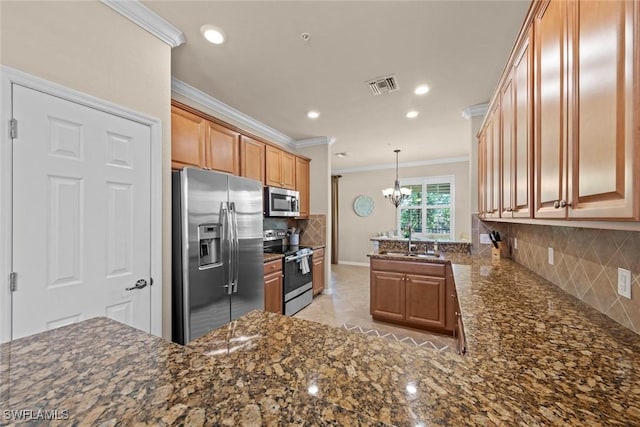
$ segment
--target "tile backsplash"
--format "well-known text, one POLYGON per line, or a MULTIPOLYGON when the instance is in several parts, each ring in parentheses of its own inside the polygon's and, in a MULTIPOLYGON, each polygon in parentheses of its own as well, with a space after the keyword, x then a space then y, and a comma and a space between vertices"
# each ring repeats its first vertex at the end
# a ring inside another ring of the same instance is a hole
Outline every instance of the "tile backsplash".
POLYGON ((311 246, 315 246, 326 245, 326 215, 318 214, 311 214, 308 219, 266 218, 263 219, 263 229, 287 229, 295 227, 300 231, 300 245, 311 246))
POLYGON ((640 334, 640 232, 522 224, 493 223, 480 221, 479 227, 504 228, 513 260, 526 267, 628 328, 640 334), (631 271, 632 283, 631 300, 617 294, 618 268, 623 268, 631 271), (549 248, 554 248, 553 265, 549 264, 549 248), (517 250, 513 240, 517 238, 517 250))

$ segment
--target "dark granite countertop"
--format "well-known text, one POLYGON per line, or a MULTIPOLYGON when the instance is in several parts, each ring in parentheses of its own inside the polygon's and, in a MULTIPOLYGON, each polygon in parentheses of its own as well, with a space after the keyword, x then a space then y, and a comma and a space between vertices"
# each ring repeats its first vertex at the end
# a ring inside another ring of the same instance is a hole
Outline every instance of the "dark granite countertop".
POLYGON ((419 425, 640 425, 640 337, 536 275, 506 259, 495 261, 460 255, 449 255, 438 262, 452 262, 470 353, 464 357, 354 333, 308 321, 255 311, 193 342, 188 348, 173 344, 105 318, 94 319, 0 345, 0 411, 26 409, 68 410, 69 420, 59 421, 59 425, 77 424, 98 425, 132 424, 161 425, 279 425, 283 424, 334 425, 370 425, 374 424, 419 425))

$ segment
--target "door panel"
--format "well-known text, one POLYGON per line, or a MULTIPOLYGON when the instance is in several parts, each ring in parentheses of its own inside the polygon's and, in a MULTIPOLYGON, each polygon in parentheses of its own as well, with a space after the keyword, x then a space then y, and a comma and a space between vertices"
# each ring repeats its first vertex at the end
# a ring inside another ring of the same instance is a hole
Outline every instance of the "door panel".
POLYGON ((265 144, 242 135, 241 137, 240 160, 241 164, 240 171, 241 176, 257 180, 265 184, 265 144))
POLYGON ((575 24, 572 32, 574 53, 573 91, 577 106, 571 110, 576 116, 573 123, 578 123, 572 130, 571 141, 572 145, 570 203, 569 216, 579 218, 605 218, 638 219, 638 205, 634 205, 634 186, 638 185, 638 171, 634 180, 634 143, 634 121, 637 130, 638 122, 638 109, 634 113, 633 98, 639 65, 634 60, 634 44, 638 44, 638 38, 633 36, 633 18, 639 7, 637 2, 588 1, 572 3, 575 24))
POLYGON ((501 148, 501 167, 502 178, 500 182, 502 186, 501 217, 512 217, 513 207, 512 195, 513 185, 513 178, 512 171, 513 159, 512 154, 514 122, 513 93, 513 75, 510 75, 504 85, 501 95, 501 103, 502 107, 501 112, 501 140, 500 144, 501 148))
POLYGON ((188 241, 183 243, 183 249, 188 243, 188 276, 184 281, 185 300, 189 302, 184 313, 189 325, 189 331, 185 335, 185 343, 196 339, 212 330, 229 322, 230 316, 228 285, 229 272, 228 268, 229 250, 225 245, 224 236, 226 223, 221 211, 228 198, 228 175, 192 168, 184 168, 183 173, 187 178, 183 185, 183 192, 182 217, 188 219, 188 241), (220 227, 221 241, 218 262, 208 265, 200 265, 200 246, 199 228, 202 224, 220 227))
POLYGON ((179 169, 187 166, 206 167, 206 120, 196 115, 183 110, 177 107, 173 106, 171 108, 172 168, 179 169))
POLYGON ((216 123, 211 122, 207 122, 207 130, 208 134, 207 147, 207 164, 209 168, 229 173, 235 175, 239 175, 239 133, 235 132, 216 123))
POLYGON ((536 55, 536 114, 535 119, 536 133, 536 192, 535 217, 549 217, 558 218, 565 217, 566 210, 554 208, 554 203, 565 198, 566 188, 565 176, 566 170, 566 80, 565 74, 566 64, 566 1, 552 0, 535 19, 535 26, 536 43, 534 43, 536 55))
POLYGON ((144 125, 14 84, 13 89, 13 113, 21 128, 13 149, 13 270, 18 273, 18 289, 13 295, 12 339, 97 316, 108 316, 148 332, 150 328, 150 287, 128 291, 139 279, 150 280, 150 128, 144 125))
POLYGON ((406 278, 406 320, 412 322, 422 325, 436 327, 444 329, 446 325, 445 298, 445 279, 433 277, 416 275, 407 275, 406 278))
POLYGON ((264 266, 262 214, 263 200, 262 183, 255 180, 239 177, 229 177, 229 200, 233 203, 235 208, 239 246, 238 269, 238 281, 237 292, 232 295, 231 302, 231 320, 235 319, 254 309, 264 310, 264 266))
POLYGON ((405 304, 405 297, 404 274, 398 273, 375 271, 371 271, 371 296, 370 309, 373 316, 381 319, 400 320, 404 320, 405 304))
POLYGON ((531 31, 525 40, 519 56, 515 61, 514 68, 514 118, 515 122, 514 159, 514 169, 513 173, 515 188, 513 192, 514 197, 513 204, 513 217, 531 217, 530 201, 531 175, 530 171, 532 138, 531 134, 532 126, 532 72, 531 47, 529 42, 531 31))

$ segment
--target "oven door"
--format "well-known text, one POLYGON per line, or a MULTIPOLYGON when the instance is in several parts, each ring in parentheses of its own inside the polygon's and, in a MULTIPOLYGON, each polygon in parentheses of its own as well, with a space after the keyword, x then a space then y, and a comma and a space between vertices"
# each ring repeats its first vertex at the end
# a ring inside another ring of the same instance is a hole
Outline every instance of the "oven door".
POLYGON ((308 260, 309 272, 303 273, 301 266, 302 257, 293 255, 285 258, 284 267, 284 300, 285 302, 290 300, 312 288, 312 254, 306 256, 308 260))

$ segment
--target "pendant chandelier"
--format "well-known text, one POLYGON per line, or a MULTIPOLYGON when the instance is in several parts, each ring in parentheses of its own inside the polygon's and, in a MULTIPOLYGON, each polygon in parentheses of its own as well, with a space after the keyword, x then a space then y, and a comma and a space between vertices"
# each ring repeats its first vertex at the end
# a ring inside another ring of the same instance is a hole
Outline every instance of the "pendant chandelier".
POLYGON ((396 176, 395 183, 393 188, 389 188, 382 190, 383 195, 397 208, 401 203, 404 200, 411 194, 411 190, 407 188, 401 188, 398 176, 398 155, 400 151, 399 149, 393 150, 396 154, 396 176))

